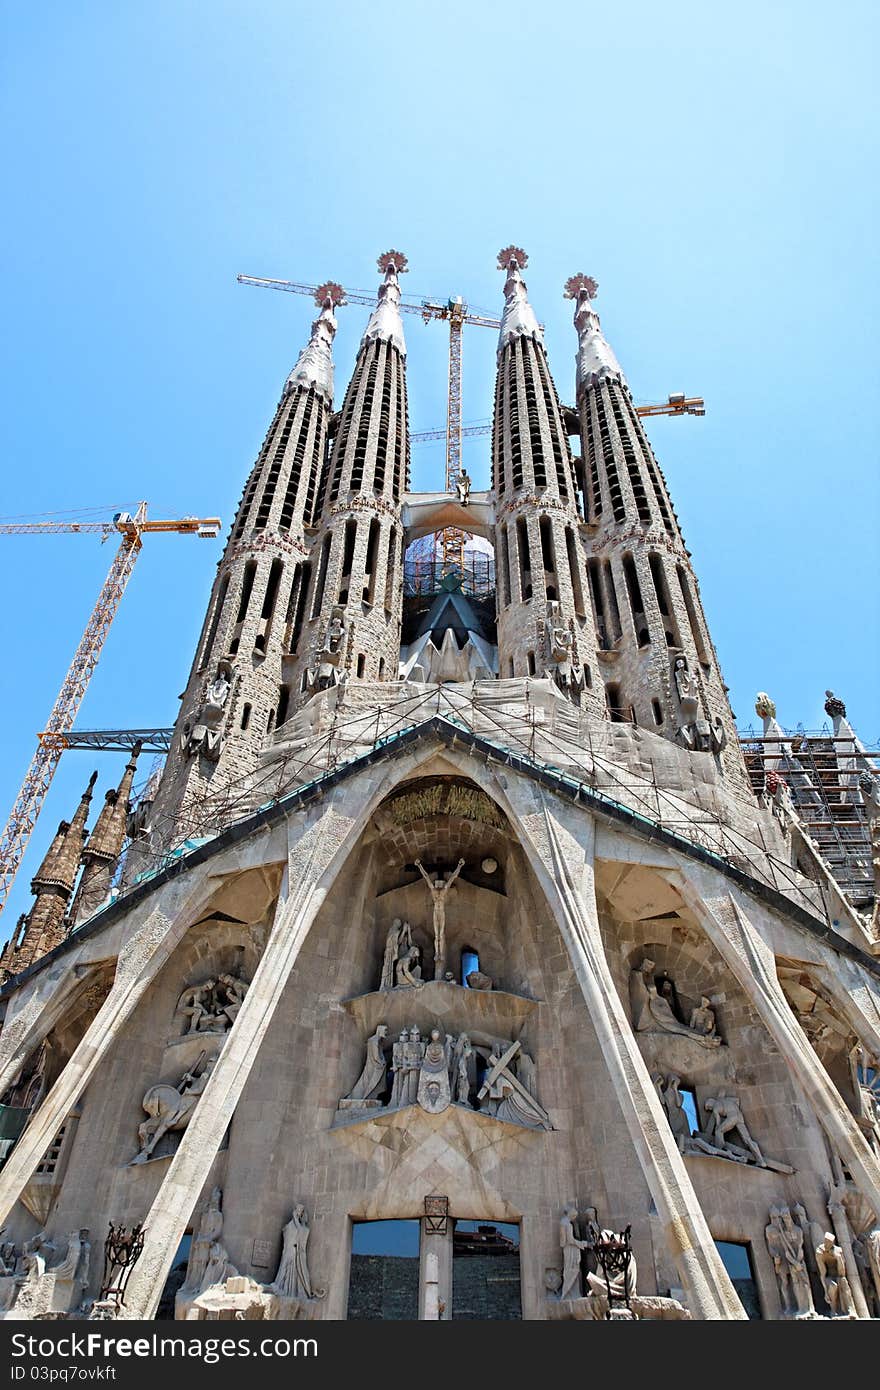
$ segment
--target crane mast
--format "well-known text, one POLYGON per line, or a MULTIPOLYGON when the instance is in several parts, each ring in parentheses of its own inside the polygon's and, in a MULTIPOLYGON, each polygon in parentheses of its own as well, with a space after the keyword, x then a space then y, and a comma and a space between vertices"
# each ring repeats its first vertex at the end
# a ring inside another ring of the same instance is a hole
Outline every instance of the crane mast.
POLYGON ((142 546, 143 531, 174 531, 210 537, 219 534, 220 519, 185 518, 179 521, 146 521, 146 504, 142 502, 134 515, 122 511, 111 523, 77 522, 8 523, 0 526, 0 534, 52 534, 66 532, 102 533, 105 537, 113 532, 121 532, 120 544, 49 716, 0 839, 0 908, 2 912, 67 742, 67 736, 74 722, 142 546))

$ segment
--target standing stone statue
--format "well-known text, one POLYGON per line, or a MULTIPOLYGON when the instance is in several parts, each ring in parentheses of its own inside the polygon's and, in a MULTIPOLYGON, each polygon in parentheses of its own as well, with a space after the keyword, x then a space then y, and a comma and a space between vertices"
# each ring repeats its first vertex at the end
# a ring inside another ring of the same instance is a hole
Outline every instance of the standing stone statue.
POLYGON ((403 1059, 405 1075, 401 1098, 401 1105, 415 1104, 417 1100, 421 1068, 426 1046, 421 1040, 420 1030, 416 1027, 411 1027, 409 1040, 405 1047, 403 1059))
POLYGON ((366 1058, 363 1070, 351 1093, 342 1099, 351 1106, 358 1102, 372 1101, 379 1097, 385 1088, 386 1082, 387 1063, 383 1051, 383 1044, 388 1032, 388 1025, 380 1024, 375 1032, 367 1041, 366 1058))
POLYGON ((399 918, 395 918, 392 923, 387 934, 379 989, 392 989, 395 984, 395 965, 402 951, 411 945, 411 928, 399 918))
POLYGON ((816 1264, 827 1302, 833 1317, 854 1316, 852 1296, 846 1270, 843 1252, 832 1233, 826 1232, 816 1249, 816 1264))
POLYGON ((325 1291, 313 1288, 308 1266, 307 1250, 310 1233, 310 1228, 305 1206, 300 1203, 295 1206, 289 1222, 284 1226, 282 1234, 282 1253, 275 1279, 269 1289, 283 1298, 298 1299, 323 1299, 325 1291))
POLYGON ((220 1187, 216 1186, 212 1191, 207 1205, 202 1211, 197 1230, 192 1240, 185 1282, 185 1289, 201 1292, 204 1286, 204 1277, 209 1261, 211 1248, 221 1235, 223 1227, 223 1216, 221 1208, 222 1192, 220 1187))
POLYGON ((559 1228, 560 1245, 562 1250, 563 1266, 562 1283, 558 1295, 561 1300, 581 1298, 582 1294, 581 1265, 581 1252, 588 1247, 588 1243, 577 1238, 574 1224, 577 1217, 577 1210, 574 1204, 569 1203, 564 1209, 559 1228))
POLYGON ((432 879, 427 873, 419 859, 414 862, 427 885, 431 895, 433 910, 434 947, 434 980, 444 979, 446 950, 445 931, 445 901, 446 895, 465 865, 465 860, 460 858, 456 868, 446 880, 439 876, 432 879))
POLYGON ((684 1100, 680 1092, 681 1079, 675 1073, 666 1076, 666 1084, 661 1096, 667 1116, 679 1150, 684 1153, 691 1136, 691 1125, 684 1107, 684 1100))
POLYGON ((462 1033, 459 1037, 455 1046, 454 1054, 453 1075, 452 1081, 455 1101, 460 1104, 469 1105, 470 1083, 469 1065, 474 1052, 467 1033, 462 1033))
POLYGON ((409 1030, 405 1027, 401 1032, 397 1041, 393 1044, 392 1055, 393 1083, 389 1106, 393 1108, 405 1104, 406 1082, 406 1052, 409 1042, 409 1030))
POLYGON ((803 1230, 794 1222, 790 1209, 782 1206, 773 1206, 770 1211, 769 1222, 765 1229, 765 1239, 775 1269, 783 1312, 793 1317, 801 1317, 815 1315, 806 1263, 803 1230))
POLYGON ((429 1041, 425 1049, 418 1080, 417 1099, 419 1105, 425 1110, 431 1113, 440 1113, 448 1107, 452 1098, 449 1074, 450 1066, 451 1038, 447 1037, 445 1042, 439 1028, 434 1028, 431 1032, 429 1041))

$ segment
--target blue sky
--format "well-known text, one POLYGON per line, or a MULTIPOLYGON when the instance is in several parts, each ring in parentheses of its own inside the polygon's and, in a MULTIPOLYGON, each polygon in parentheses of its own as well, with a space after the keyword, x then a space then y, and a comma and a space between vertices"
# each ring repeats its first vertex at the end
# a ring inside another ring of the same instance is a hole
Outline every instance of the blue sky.
MULTIPOLYGON (((739 723, 750 723, 755 690, 773 693, 784 725, 820 726, 826 685, 841 694, 866 741, 880 737, 877 625, 877 283, 869 253, 877 222, 876 4, 845 0, 832 11, 820 3, 663 4, 378 3, 188 0, 4 4, 0 105, 5 151, 2 515, 150 504, 151 515, 220 514, 226 528, 312 314, 307 299, 239 287, 236 272, 374 288, 376 255, 394 245, 409 255, 408 293, 460 294, 477 306, 500 305, 496 250, 512 241, 529 251, 528 283, 562 397, 571 400, 575 339, 561 285, 576 270, 598 278, 601 319, 639 401, 659 400, 675 389, 706 397, 707 417, 650 422, 701 584, 705 604, 739 723)), ((5 601, 0 814, 5 816, 112 556, 95 538, 0 538, 0 575, 5 601)), ((221 544, 149 536, 78 721, 90 728, 167 724, 175 719, 221 544)), ((59 817, 69 814, 94 764, 103 788, 119 776, 119 759, 72 752, 63 762, 0 930, 28 905, 27 881, 59 817)), ((407 319, 412 429, 443 425, 445 413, 445 329, 407 319)), ((495 338, 477 327, 465 336, 464 419, 490 416, 495 338)), ((340 310, 336 394, 341 398, 367 311, 340 310)), ((436 486, 442 477, 443 446, 415 451, 414 486, 436 486)), ((471 443, 465 461, 478 487, 487 479, 487 440, 471 443)))

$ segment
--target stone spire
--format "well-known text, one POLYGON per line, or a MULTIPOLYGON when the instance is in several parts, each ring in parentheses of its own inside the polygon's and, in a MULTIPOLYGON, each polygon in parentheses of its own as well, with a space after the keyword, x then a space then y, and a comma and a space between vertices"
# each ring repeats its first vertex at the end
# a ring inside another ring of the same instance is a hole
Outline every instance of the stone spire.
POLYGON ((506 272, 504 309, 499 339, 492 446, 492 475, 496 506, 495 547, 498 582, 498 660, 500 677, 550 676, 575 699, 603 708, 596 694, 596 637, 588 596, 581 520, 577 504, 577 487, 566 425, 547 359, 541 328, 531 307, 520 272, 529 260, 521 247, 508 246, 498 254, 498 268, 506 272))
POLYGON ((117 789, 108 790, 96 823, 86 843, 81 856, 83 870, 68 918, 72 927, 92 916, 106 900, 110 891, 113 874, 124 844, 133 779, 142 744, 136 742, 117 789))
POLYGON ((527 287, 519 271, 528 265, 528 256, 520 247, 510 246, 499 252, 497 262, 498 268, 507 272, 504 288, 505 303, 503 311, 497 352, 499 356, 513 337, 527 337, 543 345, 543 333, 527 297, 527 287))
POLYGON ((311 579, 306 617, 296 662, 291 664, 289 684, 298 701, 348 680, 392 681, 398 678, 402 605, 402 499, 408 487, 409 441, 406 383, 406 350, 400 311, 399 276, 407 270, 407 257, 394 249, 377 258, 382 278, 375 309, 361 338, 355 368, 341 408, 331 454, 322 479, 318 506, 319 530, 311 546, 311 579))
POLYGON ((712 755, 744 794, 751 790, 722 676, 701 605, 698 585, 666 484, 637 413, 621 366, 604 336, 592 302, 599 288, 593 278, 579 273, 566 281, 565 296, 575 301, 577 401, 583 455, 580 474, 586 530, 591 534, 587 567, 609 718, 643 726, 693 751, 712 755))
POLYGON ((86 823, 94 787, 98 774, 94 771, 71 822, 62 821, 39 869, 32 879, 31 890, 35 896, 35 901, 26 917, 18 923, 15 933, 0 957, 0 970, 8 975, 18 973, 49 952, 63 940, 66 933, 64 923, 67 905, 72 893, 86 838, 86 823))
POLYGON ((379 289, 377 305, 370 318, 361 340, 361 347, 372 341, 383 341, 392 344, 405 359, 406 347, 400 310, 401 294, 398 275, 407 272, 407 257, 393 249, 378 258, 378 267, 384 274, 384 280, 379 289))
POLYGON ((566 294, 576 300, 574 320, 578 336, 578 350, 576 356, 576 385, 578 394, 603 379, 613 380, 626 387, 626 380, 617 358, 601 330, 599 317, 591 302, 599 287, 592 277, 582 275, 571 276, 566 285, 566 294))
MULTIPOLYGON (((314 292, 318 311, 307 343, 286 380, 268 433, 246 485, 218 571, 161 784, 151 811, 150 852, 154 854, 185 839, 214 831, 231 817, 230 805, 240 806, 243 786, 256 772, 263 749, 287 714, 291 694, 286 672, 299 645, 312 571, 311 544, 333 410, 333 341, 336 328, 334 308, 345 301, 341 285, 328 280, 314 292)), ((143 834, 128 857, 126 874, 142 869, 148 848, 143 834)))
POLYGON ((285 386, 285 395, 299 387, 311 388, 332 407, 334 389, 333 342, 337 329, 337 322, 333 312, 334 304, 344 303, 344 293, 341 286, 333 282, 328 282, 318 288, 314 296, 321 306, 321 311, 312 324, 311 336, 289 376, 285 386))

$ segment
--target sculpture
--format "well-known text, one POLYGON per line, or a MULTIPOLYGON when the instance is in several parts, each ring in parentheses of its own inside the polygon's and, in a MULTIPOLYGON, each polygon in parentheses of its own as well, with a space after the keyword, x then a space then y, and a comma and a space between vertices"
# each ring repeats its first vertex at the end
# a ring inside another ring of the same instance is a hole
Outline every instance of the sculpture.
POLYGON ((834 1235, 827 1231, 815 1251, 817 1268, 824 1292, 833 1317, 849 1317, 854 1316, 851 1290, 846 1273, 845 1261, 841 1247, 835 1243, 834 1235))
POLYGON ((680 1092, 681 1078, 674 1074, 669 1074, 665 1079, 658 1073, 653 1078, 678 1147, 682 1153, 686 1152, 691 1135, 691 1125, 684 1107, 684 1101, 680 1092))
POLYGON ((511 1043, 501 1052, 490 1051, 488 1058, 488 1069, 478 1095, 479 1108, 499 1120, 520 1124, 532 1128, 553 1129, 549 1116, 511 1068, 521 1051, 521 1044, 517 1041, 511 1043))
POLYGON ((188 721, 184 724, 181 742, 183 751, 190 756, 199 753, 215 763, 219 758, 222 746, 221 724, 232 686, 234 671, 231 661, 228 657, 222 657, 218 663, 215 676, 207 687, 204 700, 193 717, 192 724, 188 721))
POLYGON ((366 1061, 362 1072, 351 1093, 340 1102, 340 1106, 353 1106, 360 1103, 375 1101, 385 1089, 387 1066, 383 1051, 383 1044, 388 1031, 387 1025, 381 1024, 367 1042, 366 1061))
POLYGON ((871 1057, 859 1041, 849 1051, 849 1064, 852 1083, 858 1108, 856 1117, 869 1143, 876 1153, 880 1156, 880 1066, 875 1058, 871 1057))
POLYGON ((636 1031, 664 1032, 686 1037, 703 1047, 716 1047, 722 1044, 716 1032, 704 1033, 682 1023, 676 1018, 667 999, 660 996, 654 978, 655 962, 646 956, 630 976, 630 993, 633 1016, 633 1024, 636 1031))
POLYGON ((248 983, 230 973, 225 973, 216 978, 210 978, 201 984, 189 984, 179 998, 175 1012, 189 1020, 189 1026, 184 1029, 185 1034, 224 1032, 230 1028, 235 1019, 248 989, 248 983))
POLYGON ((206 1053, 202 1052, 193 1067, 185 1073, 176 1087, 166 1083, 154 1084, 144 1095, 142 1106, 150 1118, 138 1126, 138 1137, 141 1148, 131 1164, 143 1163, 149 1159, 160 1139, 169 1131, 179 1131, 185 1129, 213 1070, 216 1058, 206 1059, 206 1053), (205 1069, 199 1074, 198 1069, 203 1063, 205 1069))
POLYGON ((689 669, 687 658, 682 655, 675 657, 673 673, 683 720, 685 724, 690 724, 696 719, 699 709, 698 689, 696 679, 689 669))
POLYGON ((344 606, 333 605, 323 638, 316 651, 314 669, 309 673, 311 684, 319 690, 325 690, 341 682, 342 676, 341 668, 344 651, 344 641, 346 630, 344 606))
POLYGON ((187 1290, 200 1292, 209 1285, 204 1280, 212 1247, 219 1239, 223 1228, 223 1217, 221 1209, 222 1192, 219 1186, 213 1189, 207 1205, 201 1215, 198 1228, 192 1240, 184 1287, 187 1290))
POLYGON ((405 1103, 402 1097, 405 1092, 405 1087, 404 1083, 406 1074, 405 1050, 409 1042, 409 1030, 405 1027, 401 1032, 397 1041, 393 1044, 392 1056, 393 1081, 389 1107, 394 1108, 405 1103))
POLYGON ((439 1029, 435 1027, 431 1033, 422 1058, 418 1082, 417 1097, 418 1104, 428 1113, 440 1113, 448 1107, 452 1099, 449 1073, 454 1039, 447 1034, 445 1041, 439 1029))
POLYGON ((24 1319, 68 1316, 80 1307, 89 1279, 90 1247, 87 1227, 69 1232, 66 1252, 57 1264, 50 1264, 56 1253, 56 1246, 40 1232, 24 1245, 20 1264, 24 1267, 15 1272, 6 1291, 7 1316, 24 1319))
POLYGON ((706 1037, 716 1037, 716 1018, 714 1010, 710 1006, 710 999, 706 996, 701 996, 699 1005, 691 1011, 688 1026, 694 1032, 706 1037))
POLYGON ((800 1226, 796 1224, 788 1207, 774 1205, 770 1211, 768 1224, 765 1229, 765 1239, 774 1267, 779 1287, 781 1304, 784 1313, 794 1317, 814 1316, 815 1312, 805 1258, 804 1233, 800 1226))
POLYGON ((421 1065, 426 1045, 421 1040, 421 1036, 418 1027, 411 1027, 409 1040, 405 1047, 403 1055, 404 1069, 404 1079, 401 1102, 402 1105, 415 1104, 417 1099, 421 1065))
POLYGON ((224 1284, 227 1279, 238 1276, 239 1272, 229 1259, 228 1253, 222 1243, 216 1240, 209 1247, 208 1259, 200 1287, 198 1292, 203 1293, 212 1288, 224 1284))
POLYGON ((397 961, 395 967, 395 987, 420 988, 426 983, 421 977, 420 949, 412 944, 407 951, 397 961))
POLYGON ((470 1082, 470 1061, 473 1055, 473 1051, 468 1034, 462 1033, 455 1044, 453 1069, 454 1077, 454 1098, 457 1104, 469 1105, 470 1082))
POLYGON ((465 468, 463 466, 459 472, 458 478, 455 485, 458 500, 462 506, 467 506, 471 489, 471 480, 465 468))
POLYGON ((578 1239, 575 1232, 576 1208, 573 1204, 568 1204, 564 1209, 559 1228, 560 1244, 562 1250, 563 1266, 562 1282, 557 1295, 561 1300, 582 1297, 581 1264, 581 1252, 588 1248, 588 1242, 578 1239))
POLYGON ((569 623, 564 619, 561 606, 558 600, 549 600, 545 620, 545 638, 546 648, 551 666, 546 674, 564 690, 580 685, 580 678, 575 679, 575 668, 573 664, 574 650, 574 636, 569 623))
POLYGON ((412 945, 410 925, 395 917, 386 936, 386 940, 380 985, 379 989, 389 989, 395 986, 395 966, 401 951, 412 945))
POLYGON ((703 1107, 711 1114, 711 1124, 710 1139, 721 1149, 728 1149, 727 1135, 737 1132, 759 1167, 767 1167, 760 1149, 749 1133, 737 1097, 728 1094, 706 1100, 703 1107))
POLYGON ((268 1289, 283 1298, 296 1299, 323 1299, 326 1291, 313 1288, 308 1265, 308 1245, 310 1229, 306 1208, 301 1202, 294 1207, 290 1220, 282 1230, 282 1251, 276 1277, 268 1289))
POLYGON ((446 895, 459 875, 465 864, 464 859, 460 858, 454 871, 445 880, 438 875, 432 879, 427 873, 420 860, 416 860, 415 864, 428 887, 432 899, 434 942, 434 980, 442 980, 445 972, 445 901, 446 895))
POLYGON ((766 692, 758 692, 755 698, 755 711, 757 715, 763 719, 776 719, 776 704, 766 692))
POLYGON ((587 1249, 597 1254, 600 1271, 587 1270, 586 1277, 588 1291, 597 1301, 599 1315, 615 1303, 629 1303, 636 1293, 637 1265, 629 1244, 629 1226, 623 1234, 599 1226, 596 1208, 589 1208, 586 1214, 587 1232, 587 1249))
POLYGON ((488 991, 492 989, 494 983, 491 977, 482 972, 477 970, 470 973, 466 978, 467 986, 471 989, 479 991, 488 991))

